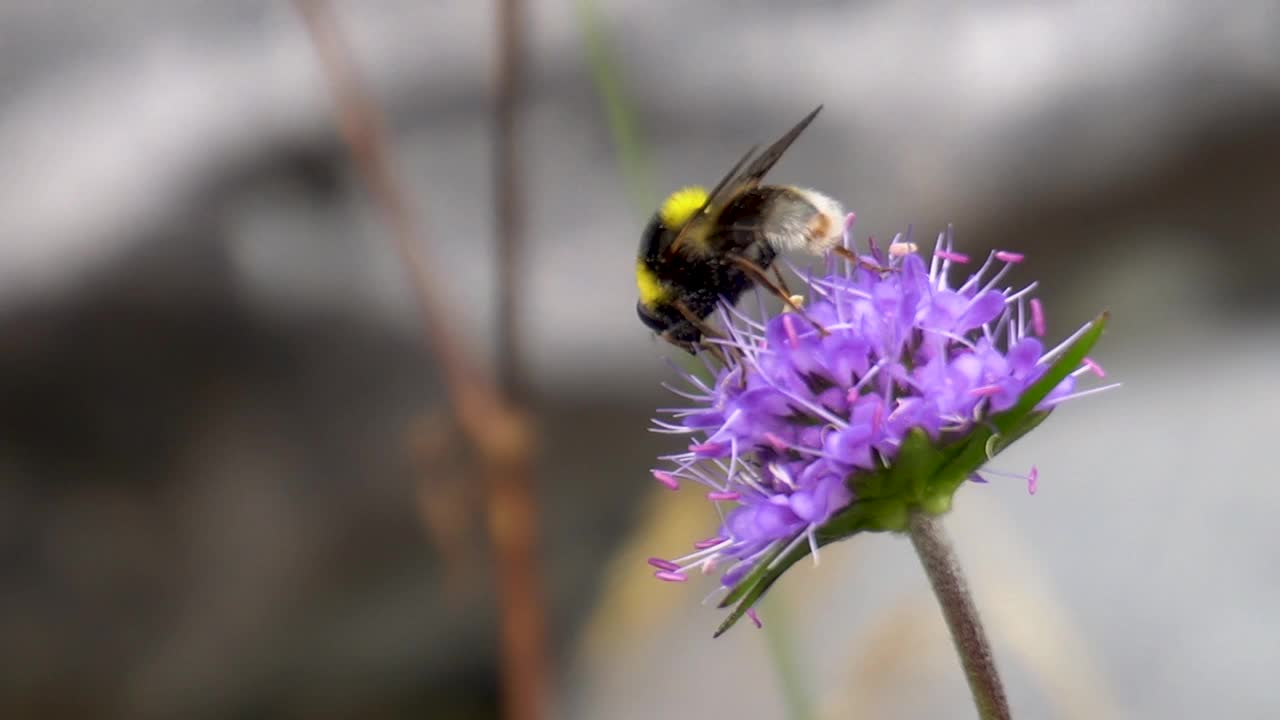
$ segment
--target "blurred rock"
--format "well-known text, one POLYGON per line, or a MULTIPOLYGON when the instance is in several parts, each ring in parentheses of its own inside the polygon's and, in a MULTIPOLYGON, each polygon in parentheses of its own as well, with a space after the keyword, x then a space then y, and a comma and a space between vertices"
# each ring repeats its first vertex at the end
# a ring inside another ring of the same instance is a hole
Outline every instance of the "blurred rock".
MULTIPOLYGON (((421 523, 418 502, 477 503, 475 494, 439 490, 458 470, 424 475, 411 435, 439 406, 437 382, 393 253, 334 133, 331 105, 305 35, 285 3, 123 0, 102 8, 64 1, 0 5, 0 487, 0 716, 476 717, 495 712, 493 594, 480 527, 459 540, 477 553, 451 566, 421 523)), ((904 3, 663 3, 606 3, 600 8, 660 186, 711 181, 751 143, 769 139, 819 101, 827 110, 777 169, 777 180, 821 186, 859 212, 859 233, 881 237, 912 223, 922 239, 954 221, 968 252, 991 245, 1026 250, 1051 307, 1051 334, 1106 305, 1116 317, 1102 359, 1132 387, 1057 421, 1066 454, 1036 446, 1047 488, 1032 506, 1039 520, 981 539, 1029 543, 1071 634, 1086 649, 1054 657, 1108 678, 1099 706, 1148 716, 1195 716, 1226 696, 1239 714, 1265 713, 1268 678, 1228 666, 1273 667, 1267 509, 1276 505, 1257 448, 1276 389, 1274 202, 1280 195, 1280 11, 1274 3, 979 3, 953 9, 904 3), (1084 533, 1077 524, 1105 492, 1128 504, 1084 533), (1076 462, 1089 477, 1053 485, 1076 462)), ((726 707, 715 689, 753 679, 744 707, 776 707, 764 659, 747 654, 754 637, 702 644, 704 621, 653 611, 631 630, 617 627, 652 598, 631 592, 620 612, 608 560, 640 516, 647 466, 665 444, 642 433, 666 352, 635 323, 630 272, 641 217, 625 197, 606 121, 584 60, 575 2, 531 3, 527 101, 522 123, 530 246, 524 324, 539 403, 540 475, 556 657, 600 660, 565 689, 566 708, 588 718, 621 706, 654 712, 726 707), (714 671, 656 688, 619 669, 670 670, 673 642, 714 671), (610 644, 616 630, 651 638, 641 648, 610 644), (578 637, 598 597, 606 611, 578 637)), ((492 20, 488 4, 381 1, 342 5, 342 16, 372 88, 390 110, 402 175, 427 215, 434 264, 461 323, 485 349, 493 307, 488 120, 492 20)), ((792 600, 804 613, 872 626, 879 609, 824 568, 829 605, 792 600)), ((1035 683, 1045 667, 1027 661, 1016 687, 1047 710, 1064 691, 1035 683)), ((856 648, 838 647, 828 667, 856 667, 856 648)), ((989 577, 994 588, 1016 581, 996 568, 989 577)), ((830 690, 838 675, 819 675, 814 691, 830 690)))

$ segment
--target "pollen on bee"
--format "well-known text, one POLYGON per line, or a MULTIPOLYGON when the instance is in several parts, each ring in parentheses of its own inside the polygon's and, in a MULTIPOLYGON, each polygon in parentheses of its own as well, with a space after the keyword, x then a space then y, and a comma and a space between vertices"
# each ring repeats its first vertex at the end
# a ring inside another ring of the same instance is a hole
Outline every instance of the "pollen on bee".
POLYGON ((662 204, 659 211, 659 216, 663 224, 668 227, 675 228, 681 227, 703 208, 708 199, 708 194, 705 188, 698 186, 689 186, 672 193, 662 204))
POLYGON ((888 252, 891 257, 900 258, 918 251, 918 244, 911 242, 894 242, 889 245, 888 252))
POLYGON ((833 224, 832 219, 825 214, 819 213, 813 217, 809 224, 807 229, 810 237, 817 238, 825 238, 830 235, 833 224))

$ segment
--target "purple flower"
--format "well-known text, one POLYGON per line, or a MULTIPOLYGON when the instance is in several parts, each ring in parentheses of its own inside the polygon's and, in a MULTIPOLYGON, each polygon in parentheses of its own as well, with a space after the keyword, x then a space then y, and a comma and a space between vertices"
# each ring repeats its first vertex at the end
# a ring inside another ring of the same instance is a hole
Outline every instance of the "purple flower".
MULTIPOLYGON (((859 501, 857 478, 892 467, 906 436, 920 429, 934 442, 961 437, 1013 406, 1079 333, 1051 350, 1044 350, 1044 308, 1030 296, 1036 284, 1017 290, 1001 285, 1006 273, 1024 256, 1006 251, 993 252, 977 270, 956 285, 949 279, 953 269, 970 261, 953 249, 951 230, 941 234, 928 264, 899 235, 885 253, 874 245, 858 266, 828 258, 826 277, 808 279, 804 313, 786 312, 757 320, 726 304, 718 310, 724 337, 710 340, 720 351, 701 354, 711 380, 685 373, 688 389, 673 389, 689 404, 665 411, 671 418, 655 421, 655 431, 689 436, 686 450, 662 458, 666 467, 654 471, 655 478, 671 489, 694 482, 704 486, 722 521, 712 537, 695 543, 692 553, 672 560, 651 558, 660 579, 682 582, 691 569, 720 573, 722 586, 733 587, 765 556, 777 557, 806 542, 817 555, 818 533, 834 516, 859 501)), ((1036 408, 1045 410, 1078 395, 1074 381, 1086 371, 1102 376, 1101 367, 1087 358, 1081 368, 1061 381, 1036 408)), ((853 216, 846 223, 845 246, 849 248, 853 216)), ((1035 471, 1024 477, 1034 489, 1035 471)))

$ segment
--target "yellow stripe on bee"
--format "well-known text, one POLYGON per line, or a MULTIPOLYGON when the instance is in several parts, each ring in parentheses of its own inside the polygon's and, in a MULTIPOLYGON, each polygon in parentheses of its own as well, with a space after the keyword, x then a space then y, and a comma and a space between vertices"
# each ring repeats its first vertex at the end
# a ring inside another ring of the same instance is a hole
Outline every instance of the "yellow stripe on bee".
POLYGON ((669 290, 659 279, 655 273, 641 260, 636 263, 636 283, 639 294, 639 301, 646 306, 652 306, 660 303, 669 297, 669 290))
POLYGON ((663 202, 659 211, 659 216, 663 224, 670 228, 679 228, 691 219, 705 204, 708 198, 708 194, 705 188, 698 186, 691 186, 678 190, 673 193, 663 202))

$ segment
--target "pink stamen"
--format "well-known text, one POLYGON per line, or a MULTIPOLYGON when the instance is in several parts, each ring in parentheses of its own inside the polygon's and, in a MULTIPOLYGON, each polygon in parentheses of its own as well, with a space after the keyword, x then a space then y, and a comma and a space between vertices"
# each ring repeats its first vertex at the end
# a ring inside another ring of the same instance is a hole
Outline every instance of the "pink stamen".
POLYGON ((1077 392, 1057 398, 1048 403, 1055 406, 1064 402, 1089 396, 1109 391, 1122 386, 1122 383, 1114 383, 1105 386, 1084 391, 1077 392))
POLYGON ((793 348, 798 347, 799 341, 798 335, 794 326, 793 316, 789 314, 783 317, 783 325, 787 336, 790 341, 793 348))
POLYGON ((689 451, 695 453, 715 453, 720 451, 723 447, 723 443, 713 442, 707 442, 703 443, 697 443, 689 445, 689 451))
POLYGON ((1032 466, 1027 478, 1028 482, 1028 491, 1030 495, 1034 495, 1038 488, 1038 470, 1036 466, 1032 466))
POLYGON ((1033 330, 1037 336, 1044 336, 1046 331, 1045 326, 1045 319, 1042 304, 1038 298, 1032 298, 1030 301, 1030 306, 1032 317, 1032 326, 1033 330))
POLYGON ((759 629, 763 627, 763 624, 756 611, 753 607, 747 610, 746 614, 755 625, 759 629))
POLYGON ((937 250, 934 254, 938 257, 959 264, 967 264, 970 260, 969 256, 964 254, 958 253, 948 250, 937 250))
POLYGON ((687 581, 688 577, 681 572, 667 571, 659 571, 654 573, 654 577, 665 582, 682 583, 687 581))
POLYGON ((1082 360, 1084 365, 1099 378, 1106 378, 1106 371, 1096 362, 1090 358, 1088 356, 1082 360))
POLYGON ((720 491, 713 491, 706 494, 709 501, 738 501, 741 497, 740 493, 731 491, 726 492, 720 491))
POLYGON ((662 558, 654 557, 650 557, 647 561, 648 564, 661 571, 672 572, 678 572, 680 568, 678 565, 662 558))
POLYGON ((679 490, 679 482, 670 472, 662 470, 653 470, 652 474, 655 480, 656 480, 666 487, 672 490, 679 490))
POLYGON ((988 397, 998 394, 1001 390, 1000 386, 996 385, 987 385, 971 389, 970 394, 977 397, 988 397))
POLYGON ((843 247, 852 251, 852 248, 856 243, 854 236, 854 228, 856 221, 856 214, 853 212, 849 212, 844 219, 844 224, 842 232, 842 243, 843 247))
POLYGON ((698 541, 694 543, 694 548, 700 550, 709 548, 720 544, 724 542, 725 538, 717 536, 698 541))
POLYGON ((1001 250, 996 252, 995 255, 996 259, 1008 263, 1019 263, 1023 261, 1025 257, 1024 255, 1025 254, 1001 250))
POLYGON ((766 432, 763 437, 774 449, 780 452, 785 450, 791 446, 782 438, 776 434, 771 432, 766 432))
POLYGON ((709 574, 713 572, 718 564, 719 560, 719 555, 712 555, 702 562, 700 566, 700 569, 703 574, 709 574))

